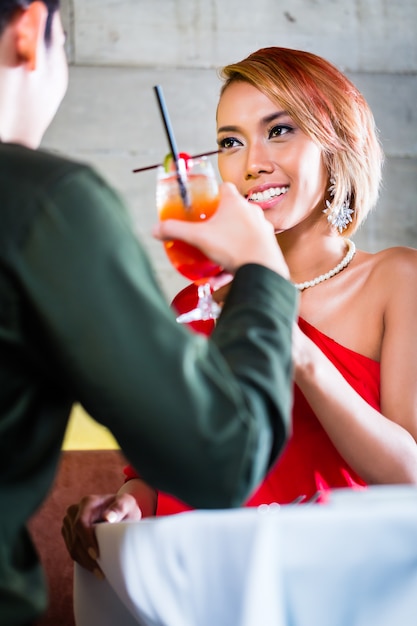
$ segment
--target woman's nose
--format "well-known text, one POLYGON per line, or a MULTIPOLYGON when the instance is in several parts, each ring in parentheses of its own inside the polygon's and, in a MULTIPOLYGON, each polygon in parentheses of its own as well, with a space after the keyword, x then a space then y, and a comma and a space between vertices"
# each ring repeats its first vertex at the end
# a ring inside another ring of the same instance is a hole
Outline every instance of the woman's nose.
POLYGON ((268 173, 272 173, 274 170, 274 163, 269 157, 267 150, 259 146, 253 146, 248 150, 246 164, 245 179, 247 180, 258 177, 263 174, 268 173))

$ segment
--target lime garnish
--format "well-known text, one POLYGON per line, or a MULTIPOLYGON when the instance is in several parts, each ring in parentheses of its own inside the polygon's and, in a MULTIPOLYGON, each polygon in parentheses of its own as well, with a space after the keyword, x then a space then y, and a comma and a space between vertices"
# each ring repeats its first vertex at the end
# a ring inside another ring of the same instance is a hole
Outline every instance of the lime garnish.
MULTIPOLYGON (((168 174, 168 172, 173 171, 175 170, 174 161, 173 157, 171 153, 169 153, 164 157, 163 164, 164 169, 168 174)), ((187 168, 187 163, 190 158, 191 158, 190 155, 184 152, 180 152, 178 155, 179 159, 181 159, 185 161, 186 170, 187 168)))

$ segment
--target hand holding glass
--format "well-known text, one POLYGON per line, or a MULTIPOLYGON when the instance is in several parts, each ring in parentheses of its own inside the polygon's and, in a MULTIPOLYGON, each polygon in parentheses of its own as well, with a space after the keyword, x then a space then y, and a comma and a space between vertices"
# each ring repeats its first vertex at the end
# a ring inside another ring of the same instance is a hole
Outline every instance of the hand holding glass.
MULTIPOLYGON (((162 165, 157 171, 156 202, 160 220, 173 219, 199 221, 210 218, 216 212, 219 201, 218 185, 213 167, 206 158, 199 159, 179 160, 181 177, 186 187, 188 203, 184 201, 181 193, 177 171, 167 171, 162 165)), ((182 241, 176 240, 164 242, 165 250, 170 261, 179 273, 196 283, 198 287, 198 302, 196 308, 179 316, 176 320, 180 323, 189 323, 193 321, 215 319, 219 316, 221 309, 211 296, 211 287, 207 279, 222 272, 222 268, 212 261, 198 249, 182 241)))

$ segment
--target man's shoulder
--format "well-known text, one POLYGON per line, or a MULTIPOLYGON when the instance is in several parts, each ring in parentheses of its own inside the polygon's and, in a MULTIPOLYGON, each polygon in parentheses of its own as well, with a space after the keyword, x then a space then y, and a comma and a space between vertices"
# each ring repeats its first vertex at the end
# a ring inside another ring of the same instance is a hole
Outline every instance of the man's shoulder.
POLYGON ((11 181, 14 179, 19 180, 21 185, 28 184, 47 184, 71 172, 82 170, 91 169, 87 165, 54 153, 42 149, 34 150, 18 144, 0 144, 0 171, 5 179, 11 181))
MULTIPOLYGON (((93 202, 99 192, 101 200, 102 190, 106 185, 101 178, 90 166, 44 150, 32 150, 16 144, 0 144, 0 222, 2 226, 0 230, 0 247, 4 254, 12 246, 25 240, 37 218, 43 215, 51 219, 51 215, 64 215, 78 225, 77 220, 87 206, 89 213, 95 215, 94 208, 99 202, 93 202)), ((103 203, 99 203, 101 210, 103 203)))

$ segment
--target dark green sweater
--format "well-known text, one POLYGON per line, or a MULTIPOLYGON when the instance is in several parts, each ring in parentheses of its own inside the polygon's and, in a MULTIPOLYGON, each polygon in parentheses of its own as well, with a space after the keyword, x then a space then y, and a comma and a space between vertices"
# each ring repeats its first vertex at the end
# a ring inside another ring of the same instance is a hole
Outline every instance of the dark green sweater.
POLYGON ((81 403, 89 414, 112 431, 128 459, 148 482, 200 508, 238 506, 259 482, 286 442, 291 404, 291 329, 296 313, 297 296, 294 287, 273 272, 255 264, 239 269, 220 319, 210 340, 192 333, 175 322, 140 243, 134 235, 126 210, 117 194, 90 168, 55 156, 14 145, 0 144, 0 613, 0 624, 15 626, 29 622, 45 608, 44 584, 37 558, 25 528, 26 522, 44 499, 54 477, 69 413, 75 400, 81 403))

